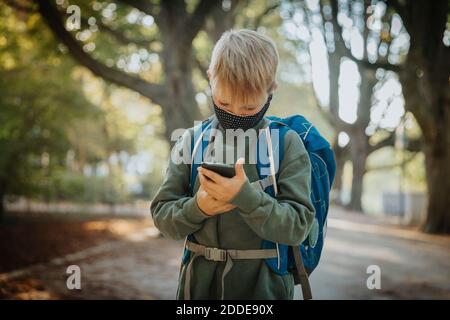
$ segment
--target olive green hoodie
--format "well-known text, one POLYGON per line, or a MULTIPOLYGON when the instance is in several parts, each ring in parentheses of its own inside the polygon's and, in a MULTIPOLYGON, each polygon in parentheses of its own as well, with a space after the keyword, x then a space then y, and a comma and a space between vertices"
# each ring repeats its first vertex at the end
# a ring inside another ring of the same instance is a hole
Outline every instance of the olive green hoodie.
MULTIPOLYGON (((208 216, 199 209, 195 197, 189 196, 190 164, 177 164, 170 159, 164 180, 151 204, 151 212, 155 225, 165 236, 176 239, 183 239, 192 233, 197 242, 205 246, 226 249, 260 249, 263 239, 283 244, 295 246, 301 244, 309 231, 314 218, 315 210, 310 199, 311 185, 311 166, 309 157, 303 143, 296 132, 290 130, 285 134, 284 157, 279 166, 278 193, 276 199, 254 187, 251 182, 259 180, 256 165, 245 162, 244 169, 248 179, 231 202, 238 208, 215 216, 208 216)), ((294 280, 292 274, 281 276, 271 271, 264 260, 235 260, 232 268, 226 275, 223 289, 222 278, 225 262, 208 260, 201 256, 192 261, 190 285, 190 299, 220 299, 223 293, 225 299, 293 299, 294 291, 294 280)), ((177 299, 185 299, 183 287, 186 279, 187 263, 180 268, 177 299)), ((189 133, 183 136, 181 143, 190 145, 193 134, 193 128, 189 128, 189 133)), ((266 126, 268 122, 264 118, 253 128, 257 130, 266 126)), ((194 186, 194 196, 199 187, 198 177, 194 186)), ((249 147, 246 140, 246 156, 249 147)))

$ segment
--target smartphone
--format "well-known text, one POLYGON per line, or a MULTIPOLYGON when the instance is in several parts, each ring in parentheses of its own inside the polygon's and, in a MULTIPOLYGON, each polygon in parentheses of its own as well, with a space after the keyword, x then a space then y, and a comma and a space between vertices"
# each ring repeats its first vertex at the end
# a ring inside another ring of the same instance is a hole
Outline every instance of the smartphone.
POLYGON ((235 176, 235 168, 233 164, 214 163, 210 162, 202 162, 201 165, 202 167, 212 171, 222 176, 229 178, 231 178, 235 176))

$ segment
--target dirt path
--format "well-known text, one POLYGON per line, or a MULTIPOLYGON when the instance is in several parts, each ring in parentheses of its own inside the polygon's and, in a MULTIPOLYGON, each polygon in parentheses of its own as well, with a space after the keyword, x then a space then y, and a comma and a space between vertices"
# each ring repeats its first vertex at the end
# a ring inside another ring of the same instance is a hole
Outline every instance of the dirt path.
MULTIPOLYGON (((450 299, 450 237, 429 236, 410 229, 389 226, 365 217, 345 214, 334 208, 330 215, 325 249, 321 263, 311 277, 314 298, 324 299, 392 299, 419 298, 450 299), (369 290, 366 285, 367 269, 371 265, 379 266, 381 273, 381 289, 369 290)), ((24 293, 17 293, 13 298, 119 299, 173 299, 176 292, 179 263, 183 243, 164 238, 155 237, 155 229, 149 228, 131 233, 118 240, 108 242, 59 259, 55 259, 48 263, 36 266, 16 276, 12 273, 0 275, 0 286, 22 286, 22 290, 27 290, 26 284, 33 288, 24 293), (66 267, 71 264, 77 264, 81 269, 81 290, 67 290, 66 285, 66 267), (11 279, 6 279, 8 275, 12 275, 11 279)))

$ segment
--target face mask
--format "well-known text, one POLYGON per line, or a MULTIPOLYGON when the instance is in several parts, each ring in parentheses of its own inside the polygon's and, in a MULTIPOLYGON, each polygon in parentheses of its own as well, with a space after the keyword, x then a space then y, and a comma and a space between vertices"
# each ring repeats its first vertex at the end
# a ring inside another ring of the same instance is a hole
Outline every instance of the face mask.
POLYGON ((231 129, 235 130, 237 129, 241 129, 245 131, 255 126, 264 116, 268 108, 269 108, 272 97, 272 94, 270 94, 267 101, 261 110, 255 114, 247 116, 241 116, 230 113, 218 107, 213 100, 214 111, 219 122, 224 129, 231 129))

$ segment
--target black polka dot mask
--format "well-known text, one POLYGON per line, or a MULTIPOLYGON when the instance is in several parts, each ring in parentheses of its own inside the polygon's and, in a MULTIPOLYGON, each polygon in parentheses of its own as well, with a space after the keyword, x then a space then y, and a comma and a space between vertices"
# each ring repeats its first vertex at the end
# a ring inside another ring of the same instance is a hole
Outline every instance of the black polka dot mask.
POLYGON ((235 130, 237 129, 241 129, 245 131, 255 126, 264 116, 266 112, 270 105, 272 98, 272 94, 270 94, 267 101, 261 110, 256 113, 252 115, 246 116, 240 116, 226 111, 220 108, 213 102, 214 111, 219 122, 224 129, 231 129, 235 130))

